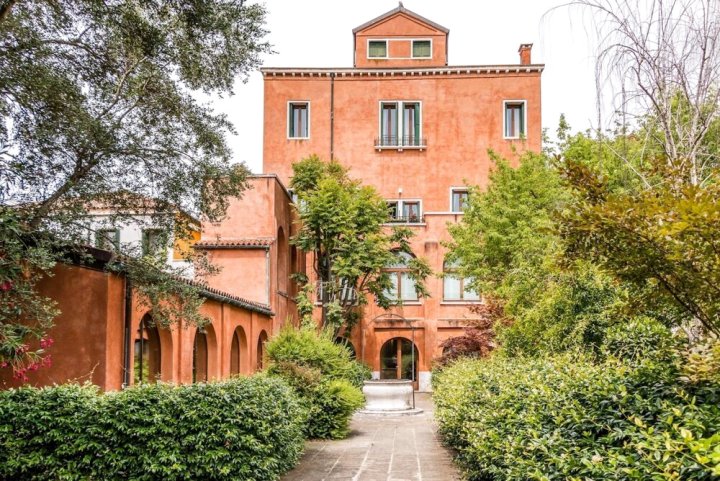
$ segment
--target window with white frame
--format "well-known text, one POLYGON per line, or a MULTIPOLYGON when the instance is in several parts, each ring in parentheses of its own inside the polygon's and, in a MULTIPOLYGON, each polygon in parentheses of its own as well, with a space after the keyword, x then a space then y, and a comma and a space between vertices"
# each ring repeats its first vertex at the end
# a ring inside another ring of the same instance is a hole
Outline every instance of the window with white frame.
POLYGON ((451 188, 451 212, 459 213, 464 211, 468 201, 469 193, 467 188, 451 188))
POLYGON ((443 299, 446 301, 480 301, 480 296, 476 291, 469 287, 473 279, 470 277, 462 277, 458 272, 459 264, 456 262, 446 261, 443 266, 443 299))
POLYGON ((432 45, 431 40, 412 40, 412 58, 432 58, 432 45))
POLYGON ((288 102, 288 138, 295 139, 305 139, 309 138, 309 120, 310 116, 309 111, 310 107, 308 102, 294 102, 288 102))
POLYGON ((520 138, 526 136, 526 101, 504 101, 504 138, 520 138))
POLYGON ((411 254, 403 253, 396 253, 396 262, 385 269, 390 279, 391 284, 391 288, 385 292, 386 296, 393 301, 410 302, 416 302, 419 300, 415 285, 415 281, 410 274, 409 263, 412 258, 411 254))
POLYGON ((383 147, 423 147, 425 143, 421 137, 421 103, 418 101, 384 101, 380 103, 380 136, 376 145, 383 147))
POLYGON ((368 58, 387 58, 387 40, 368 40, 368 58))
POLYGON ((417 199, 411 200, 387 200, 389 216, 389 222, 394 223, 418 223, 422 222, 422 218, 421 201, 417 199))

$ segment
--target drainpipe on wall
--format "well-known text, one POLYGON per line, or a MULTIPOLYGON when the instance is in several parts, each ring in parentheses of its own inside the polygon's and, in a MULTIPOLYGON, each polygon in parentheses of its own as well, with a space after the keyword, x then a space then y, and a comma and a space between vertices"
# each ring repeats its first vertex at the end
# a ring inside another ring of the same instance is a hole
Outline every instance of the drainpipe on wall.
POLYGON ((125 285, 124 326, 124 345, 123 368, 123 380, 122 389, 126 388, 130 386, 130 355, 131 331, 132 309, 132 287, 130 279, 125 275, 125 285))
POLYGON ((267 305, 270 306, 271 304, 270 300, 271 296, 271 285, 270 262, 270 249, 266 247, 266 293, 267 305))
POLYGON ((335 73, 331 71, 330 76, 330 161, 334 160, 334 85, 335 73))

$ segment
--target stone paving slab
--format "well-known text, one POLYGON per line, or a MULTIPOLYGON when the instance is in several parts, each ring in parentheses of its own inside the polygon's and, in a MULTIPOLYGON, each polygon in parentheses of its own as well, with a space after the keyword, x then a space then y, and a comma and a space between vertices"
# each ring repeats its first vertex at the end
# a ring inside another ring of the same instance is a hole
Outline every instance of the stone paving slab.
POLYGON ((407 416, 377 416, 356 414, 351 421, 351 433, 347 439, 336 441, 308 441, 304 454, 298 466, 282 478, 282 481, 323 481, 336 480, 359 481, 460 481, 461 477, 453 463, 450 454, 441 444, 437 434, 433 414, 433 404, 429 394, 416 394, 416 406, 425 410, 422 414, 407 416))

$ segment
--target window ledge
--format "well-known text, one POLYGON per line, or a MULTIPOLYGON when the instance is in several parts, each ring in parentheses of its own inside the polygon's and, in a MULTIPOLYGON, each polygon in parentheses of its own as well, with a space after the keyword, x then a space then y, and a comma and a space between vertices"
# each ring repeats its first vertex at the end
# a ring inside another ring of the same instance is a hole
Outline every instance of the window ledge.
POLYGON ((423 302, 417 301, 404 301, 401 303, 393 304, 390 306, 395 307, 416 306, 421 306, 423 302))
POLYGON ((410 227, 414 226, 421 227, 427 226, 427 223, 421 222, 423 223, 417 223, 419 222, 413 223, 412 223, 390 222, 392 223, 385 223, 381 225, 384 226, 406 226, 410 227))
POLYGON ((427 149, 427 145, 415 146, 404 146, 382 145, 375 145, 375 149, 378 151, 387 150, 396 150, 400 152, 404 150, 415 150, 422 151, 427 149))

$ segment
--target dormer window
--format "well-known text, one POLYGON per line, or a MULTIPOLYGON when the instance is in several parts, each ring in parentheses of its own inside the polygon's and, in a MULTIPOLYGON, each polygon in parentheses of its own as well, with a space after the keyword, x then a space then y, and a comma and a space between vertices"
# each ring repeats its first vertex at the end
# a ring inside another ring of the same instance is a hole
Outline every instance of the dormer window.
POLYGON ((388 58, 387 45, 387 40, 368 40, 368 58, 388 58))
POLYGON ((412 40, 412 58, 428 58, 428 59, 432 57, 432 44, 431 40, 412 40))

